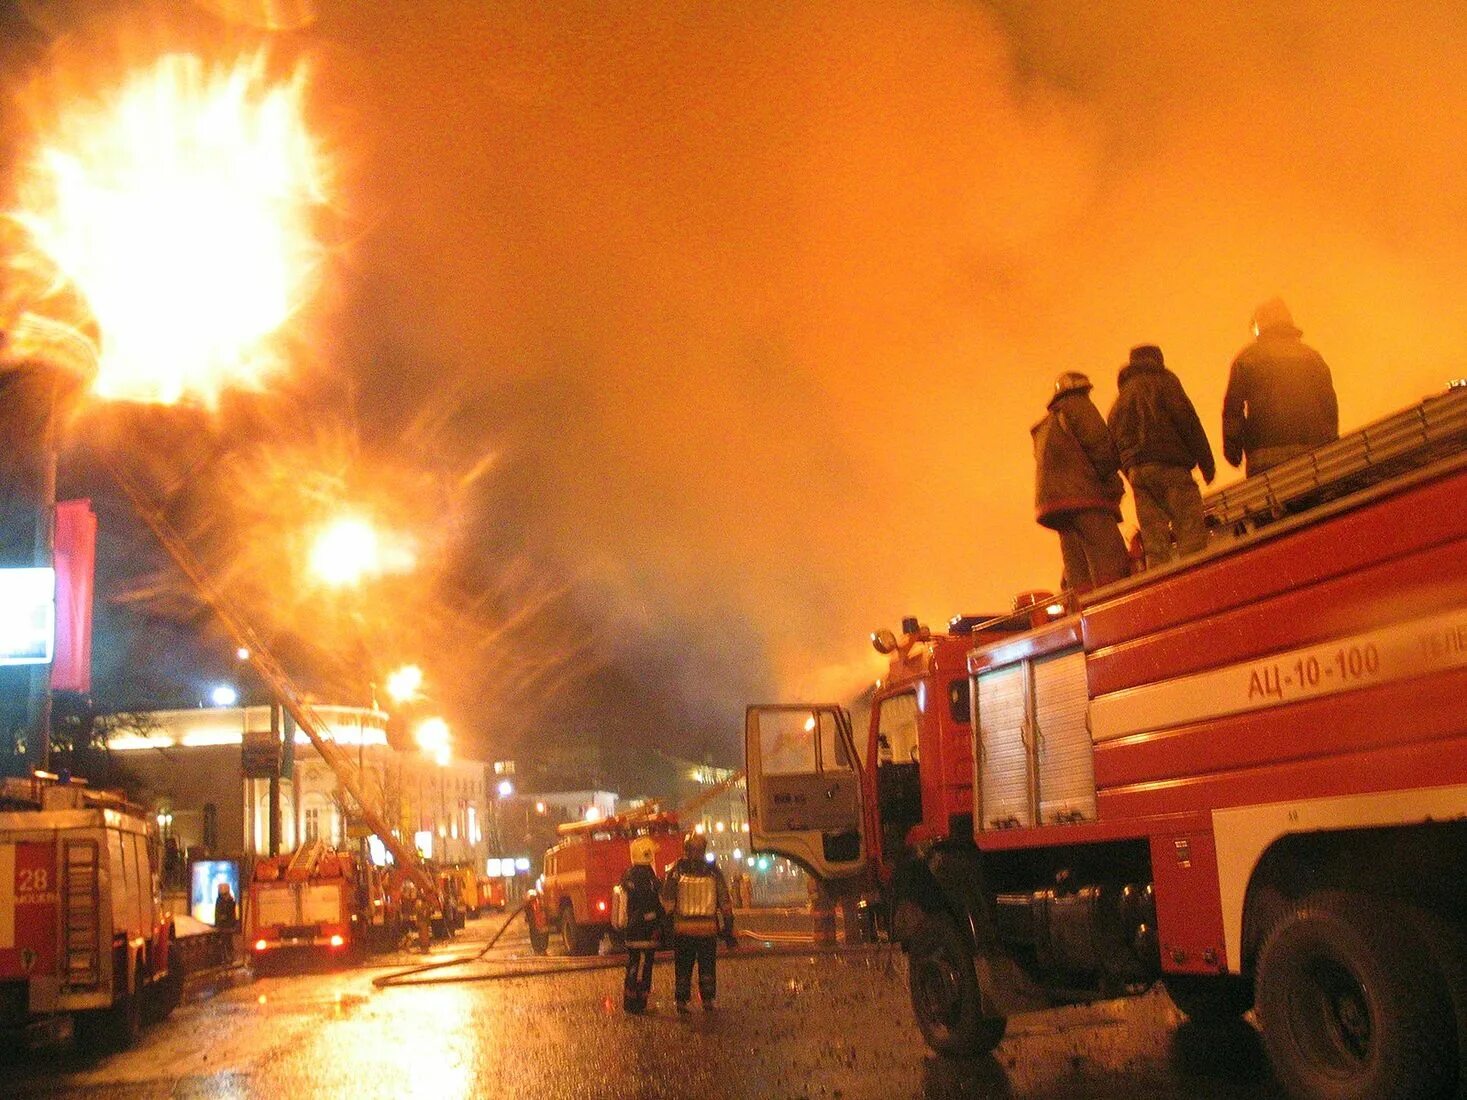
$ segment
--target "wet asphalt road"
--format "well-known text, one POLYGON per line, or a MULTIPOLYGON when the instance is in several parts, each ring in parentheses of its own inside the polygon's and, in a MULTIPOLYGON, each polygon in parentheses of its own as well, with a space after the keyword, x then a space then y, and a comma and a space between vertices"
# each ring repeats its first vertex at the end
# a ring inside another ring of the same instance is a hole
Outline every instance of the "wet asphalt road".
MULTIPOLYGON (((902 957, 881 951, 721 958, 719 1009, 680 1018, 672 1009, 670 964, 659 963, 651 1012, 630 1018, 620 1010, 619 969, 378 990, 371 983, 387 969, 264 977, 181 1007, 170 1020, 147 1030, 137 1049, 106 1058, 84 1058, 67 1041, 8 1058, 0 1068, 0 1095, 24 1097, 430 1097, 438 1100, 501 1095, 523 1100, 578 1098, 957 1098, 1189 1098, 1269 1099, 1278 1095, 1255 1031, 1244 1023, 1225 1033, 1205 1032, 1181 1021, 1163 994, 1017 1019, 993 1056, 967 1063, 932 1057, 911 1019, 902 957)), ((526 945, 516 926, 490 957, 525 956, 526 945)), ((497 920, 470 926, 468 938, 485 939, 497 920)), ((461 941, 441 948, 443 954, 466 954, 479 945, 461 941)), ((482 962, 460 972, 486 974, 482 962)))

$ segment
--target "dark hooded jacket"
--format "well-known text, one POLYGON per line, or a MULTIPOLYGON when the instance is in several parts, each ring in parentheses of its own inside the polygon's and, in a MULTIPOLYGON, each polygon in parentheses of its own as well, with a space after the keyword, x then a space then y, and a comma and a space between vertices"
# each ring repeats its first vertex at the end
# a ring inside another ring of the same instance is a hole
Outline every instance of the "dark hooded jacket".
POLYGON ((1040 524, 1054 529, 1062 526, 1066 515, 1079 511, 1102 510, 1120 522, 1119 504, 1124 491, 1118 472, 1120 461, 1106 423, 1086 392, 1072 391, 1052 398, 1048 415, 1031 429, 1036 466, 1035 517, 1040 524))
POLYGON ((1291 325, 1277 325, 1262 331, 1256 340, 1242 351, 1233 362, 1223 408, 1223 451, 1228 463, 1239 466, 1245 454, 1258 449, 1289 445, 1316 446, 1338 438, 1338 407, 1330 370, 1318 352, 1301 342, 1301 331, 1291 325))
POLYGON ((1215 475, 1215 463, 1207 436, 1196 411, 1176 375, 1159 362, 1134 361, 1121 370, 1118 377, 1118 396, 1109 414, 1108 424, 1118 452, 1122 469, 1128 471, 1139 465, 1152 464, 1180 467, 1190 471, 1196 465, 1209 483, 1215 475))

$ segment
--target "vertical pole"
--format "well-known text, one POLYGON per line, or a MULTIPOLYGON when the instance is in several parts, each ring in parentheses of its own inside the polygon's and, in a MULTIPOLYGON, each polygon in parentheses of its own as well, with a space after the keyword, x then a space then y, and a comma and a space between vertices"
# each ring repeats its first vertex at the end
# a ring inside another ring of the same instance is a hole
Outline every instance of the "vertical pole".
MULTIPOLYGON (((271 771, 269 779, 269 789, 268 852, 271 857, 280 855, 281 839, 281 788, 280 767, 278 766, 271 771)), ((280 746, 280 730, 279 709, 272 703, 269 710, 272 738, 280 746)))
MULTIPOLYGON (((46 411, 43 424, 34 546, 34 564, 38 567, 52 567, 54 563, 54 533, 57 471, 56 416, 58 378, 52 375, 49 380, 46 411)), ((31 673, 29 708, 31 720, 31 733, 27 754, 33 769, 49 770, 52 702, 50 663, 33 666, 31 673)))

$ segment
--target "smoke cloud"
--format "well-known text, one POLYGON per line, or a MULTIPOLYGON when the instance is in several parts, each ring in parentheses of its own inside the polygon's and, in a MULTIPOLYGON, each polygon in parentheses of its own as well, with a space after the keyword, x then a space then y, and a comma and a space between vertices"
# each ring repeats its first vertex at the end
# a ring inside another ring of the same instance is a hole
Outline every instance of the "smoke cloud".
POLYGON ((1346 430, 1413 402, 1465 372, 1461 257, 1467 253, 1467 144, 1460 140, 1467 10, 1452 0, 1394 8, 1360 0, 1298 2, 1129 0, 1085 7, 1060 0, 603 4, 550 0, 490 5, 422 0, 411 5, 319 3, 316 23, 281 40, 313 58, 316 119, 340 159, 344 216, 361 228, 340 255, 340 303, 329 359, 353 382, 353 408, 372 447, 402 447, 473 470, 470 550, 563 586, 576 611, 560 620, 598 674, 565 690, 546 722, 613 730, 628 744, 732 756, 743 704, 758 697, 853 696, 880 669, 863 638, 911 613, 934 625, 954 614, 1003 609, 1015 591, 1056 585, 1061 564, 1052 535, 1033 524, 1029 432, 1061 370, 1088 371, 1104 412, 1130 345, 1157 342, 1189 390, 1219 453, 1221 392, 1255 304, 1279 293, 1333 369, 1346 430))
POLYGON ((505 448, 500 484, 537 559, 572 576, 621 643, 616 658, 661 678, 710 721, 732 726, 749 690, 794 695, 852 691, 876 669, 862 654, 864 633, 912 611, 927 621, 1005 606, 1013 591, 1054 585, 1060 565, 1052 537, 1032 524, 1028 434, 1059 370, 1089 371, 1104 411, 1130 344, 1159 342, 1217 440, 1222 388, 1255 303, 1281 292, 1333 367, 1347 429, 1414 401, 1464 369, 1460 261, 1467 232, 1467 146, 1455 137, 1467 79, 1452 61, 1467 43, 1467 13, 1446 1, 1399 12, 1368 3, 1193 5, 1143 0, 1089 7, 1041 3, 413 5, 412 14, 370 6, 325 7, 316 32, 340 51, 320 69, 330 103, 350 104, 361 212, 374 220, 355 259, 364 290, 354 337, 364 359, 391 347, 392 376, 432 393, 451 377, 465 409, 455 429, 505 448))

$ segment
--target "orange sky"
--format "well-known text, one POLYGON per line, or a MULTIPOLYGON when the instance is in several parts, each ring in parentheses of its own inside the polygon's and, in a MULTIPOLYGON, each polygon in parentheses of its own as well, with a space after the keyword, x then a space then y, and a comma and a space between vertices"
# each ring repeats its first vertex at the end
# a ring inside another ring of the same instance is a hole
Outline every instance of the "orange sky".
MULTIPOLYGON (((1400 11, 1370 0, 1217 0, 809 2, 434 0, 381 4, 293 1, 294 25, 267 44, 277 62, 308 61, 311 121, 334 156, 331 284, 298 374, 306 393, 340 388, 342 408, 312 407, 313 421, 409 468, 479 472, 452 537, 480 559, 467 576, 509 571, 570 596, 577 610, 540 627, 534 645, 589 644, 613 669, 601 689, 669 746, 689 723, 731 735, 751 696, 850 695, 880 670, 865 635, 913 613, 929 623, 1006 606, 1013 593, 1057 582, 1055 536, 1033 524, 1030 436, 1059 371, 1086 370, 1104 412, 1131 344, 1158 342, 1193 397, 1217 450, 1222 389, 1256 303, 1280 293, 1333 369, 1346 430, 1409 404, 1467 371, 1463 255, 1467 255, 1466 8, 1457 0, 1425 0, 1400 11)), ((259 47, 258 32, 205 14, 258 8, 254 0, 197 0, 197 4, 21 3, 59 52, 96 58, 109 26, 156 51, 200 42, 225 53, 259 47)), ((468 711, 481 696, 473 678, 461 679, 468 711)))
MULTIPOLYGON (((349 152, 366 233, 357 258, 372 313, 357 346, 385 340, 425 391, 453 375, 474 426, 521 458, 525 525, 546 554, 594 582, 633 631, 683 628, 716 641, 721 624, 738 617, 759 637, 786 695, 865 677, 864 634, 911 612, 930 622, 1005 605, 1013 591, 1054 584, 1060 566, 1053 536, 1032 523, 1029 431, 1059 370, 1089 371, 1103 412, 1131 343, 1158 342, 1190 391, 1215 444, 1226 371, 1257 301, 1280 292, 1333 368, 1346 430, 1411 402, 1463 372, 1467 154, 1459 123, 1467 98, 1467 10, 1455 1, 1414 5, 1409 16, 1370 2, 1317 4, 1122 2, 645 4, 535 3, 325 7, 316 31, 336 49, 320 71, 335 113, 359 119, 371 138, 349 152), (535 414, 522 418, 511 394, 536 391, 535 414)), ((692 692, 719 680, 718 657, 689 676, 692 692)))

